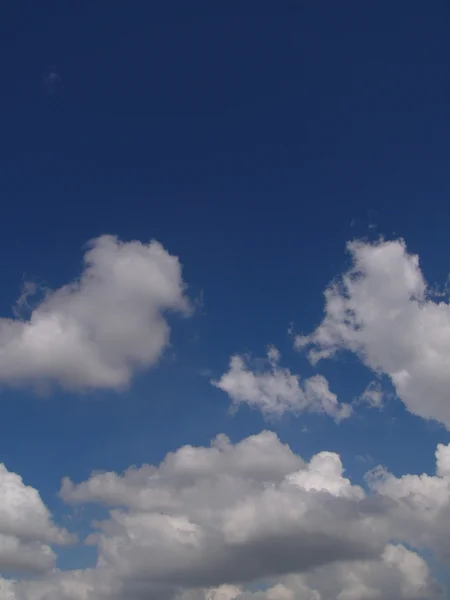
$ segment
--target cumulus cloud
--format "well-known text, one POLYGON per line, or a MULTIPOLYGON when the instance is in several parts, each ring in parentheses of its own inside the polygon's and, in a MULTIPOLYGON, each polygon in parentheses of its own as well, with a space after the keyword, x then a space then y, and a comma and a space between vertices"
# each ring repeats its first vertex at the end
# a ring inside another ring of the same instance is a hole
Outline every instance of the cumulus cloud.
POLYGON ((296 345, 298 349, 308 348, 310 358, 313 363, 332 356, 339 350, 353 351, 372 371, 389 375, 399 397, 409 411, 426 419, 435 419, 450 428, 450 402, 448 392, 450 381, 450 307, 447 301, 435 301, 420 269, 418 256, 409 254, 403 240, 387 242, 381 241, 373 244, 356 241, 349 243, 347 247, 352 259, 352 265, 339 279, 328 286, 325 292, 325 317, 317 329, 310 335, 296 337, 296 345))
POLYGON ((89 481, 76 485, 65 479, 60 493, 65 500, 75 502, 97 501, 115 506, 108 520, 97 524, 99 531, 89 539, 98 544, 102 565, 109 567, 126 579, 149 578, 153 583, 176 582, 182 586, 218 585, 225 581, 250 581, 260 577, 304 569, 341 559, 376 555, 380 548, 379 541, 373 531, 373 514, 357 504, 365 497, 362 489, 352 485, 343 475, 339 457, 330 453, 320 453, 307 466, 269 431, 232 445, 224 435, 217 437, 210 448, 184 447, 167 457, 159 467, 146 466, 128 471, 122 476, 111 473, 93 475, 89 481), (335 520, 334 511, 341 517, 335 520))
MULTIPOLYGON (((367 491, 346 478, 340 456, 328 451, 319 452, 306 463, 273 433, 266 431, 233 444, 225 435, 218 435, 208 447, 185 446, 167 455, 159 466, 147 465, 120 473, 95 473, 86 481, 76 484, 65 478, 60 495, 69 503, 93 502, 110 507, 109 517, 93 524, 94 530, 85 542, 98 546, 97 567, 76 571, 51 571, 39 578, 13 582, 0 579, 0 599, 5 600, 356 600, 366 599, 393 600, 428 600, 442 598, 442 590, 433 578, 426 562, 415 550, 427 547, 439 558, 448 561, 448 518, 450 475, 450 446, 438 445, 436 475, 406 475, 398 479, 380 467, 369 473, 367 491), (250 583, 258 583, 259 592, 250 591, 250 583)), ((31 495, 38 514, 46 515, 41 527, 48 539, 65 539, 68 534, 55 530, 35 491, 31 495)))
POLYGON ((339 560, 376 556, 383 546, 373 527, 377 517, 369 507, 364 505, 364 492, 345 478, 339 457, 331 453, 320 453, 307 465, 272 433, 264 432, 234 445, 224 436, 218 436, 210 448, 184 447, 167 457, 159 467, 146 466, 127 471, 122 477, 113 473, 95 474, 86 482, 76 485, 65 479, 61 492, 64 499, 73 502, 102 502, 114 506, 108 520, 97 524, 98 530, 88 541, 98 544, 101 564, 112 569, 124 579, 147 579, 155 583, 175 583, 187 587, 206 586, 251 581, 259 578, 303 570, 339 560))
POLYGON ((122 476, 112 472, 94 474, 88 481, 75 485, 67 477, 63 480, 60 495, 66 502, 73 503, 95 502, 110 505, 127 506, 136 510, 164 510, 169 506, 183 508, 183 498, 178 494, 182 489, 197 484, 212 482, 225 478, 244 483, 248 480, 257 482, 261 485, 266 481, 281 482, 287 474, 295 472, 304 466, 303 460, 291 451, 289 447, 281 443, 274 432, 266 431, 245 439, 233 445, 227 436, 220 434, 214 439, 210 447, 185 446, 167 455, 159 467, 145 465, 139 468, 131 467, 122 476))
POLYGON ((14 473, 9 472, 4 465, 0 463, 0 570, 46 570, 52 567, 55 559, 55 555, 50 545, 54 544, 65 545, 75 540, 65 529, 58 529, 52 521, 51 516, 47 508, 43 503, 37 490, 24 484, 20 476, 14 473))
POLYGON ((29 384, 39 387, 47 387, 56 384, 68 389, 99 388, 119 388, 128 384, 135 370, 155 363, 168 343, 170 330, 165 317, 166 311, 171 310, 187 314, 189 310, 179 260, 170 254, 156 241, 144 245, 137 241, 124 243, 112 236, 105 235, 93 240, 84 256, 84 269, 79 279, 46 294, 44 299, 32 311, 29 319, 0 318, 0 382, 13 385, 29 384))
POLYGON ((229 370, 217 381, 211 382, 217 387, 228 394, 235 408, 243 403, 261 411, 263 415, 269 418, 279 417, 287 412, 298 414, 305 412, 310 412, 329 415, 337 422, 350 416, 351 412, 351 405, 339 403, 335 394, 330 391, 328 381, 322 376, 316 375, 302 381, 288 369, 280 367, 280 352, 275 348, 270 346, 263 370, 252 370, 249 366, 246 358, 238 355, 233 356, 230 361, 229 370))
POLYGON ((395 501, 395 507, 391 513, 390 526, 393 535, 398 538, 407 539, 409 543, 418 548, 426 547, 432 550, 438 559, 450 566, 450 445, 439 444, 436 451, 436 475, 423 474, 419 475, 408 474, 398 478, 380 466, 367 474, 367 480, 372 490, 382 496, 395 501))
POLYGON ((68 503, 95 502, 112 506, 108 519, 96 524, 97 531, 87 540, 99 547, 99 565, 107 572, 113 572, 129 595, 130 583, 139 581, 150 590, 158 585, 187 599, 232 597, 230 590, 240 590, 248 582, 302 572, 347 560, 379 559, 386 542, 386 528, 379 526, 384 510, 368 501, 362 488, 353 484, 345 477, 339 455, 322 451, 306 463, 279 440, 274 433, 266 431, 233 445, 225 435, 218 436, 208 448, 183 447, 167 456, 158 467, 150 465, 130 469, 123 474, 96 473, 87 481, 76 484, 67 479, 63 481, 61 495, 68 503))

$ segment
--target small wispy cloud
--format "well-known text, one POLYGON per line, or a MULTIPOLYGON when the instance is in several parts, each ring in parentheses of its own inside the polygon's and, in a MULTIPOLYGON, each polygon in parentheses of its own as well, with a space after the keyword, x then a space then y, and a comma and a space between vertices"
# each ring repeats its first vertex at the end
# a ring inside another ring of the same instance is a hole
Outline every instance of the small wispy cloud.
POLYGON ((43 93, 47 96, 61 96, 64 91, 64 86, 62 78, 56 65, 52 65, 46 69, 42 78, 41 85, 43 93))

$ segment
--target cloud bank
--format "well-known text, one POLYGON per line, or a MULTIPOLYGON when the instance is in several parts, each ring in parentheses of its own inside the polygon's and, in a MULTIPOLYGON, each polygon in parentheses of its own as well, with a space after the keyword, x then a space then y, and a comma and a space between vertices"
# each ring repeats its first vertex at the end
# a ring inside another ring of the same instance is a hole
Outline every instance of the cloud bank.
MULTIPOLYGON (((444 565, 450 565, 450 445, 437 445, 435 473, 397 476, 380 466, 368 472, 362 486, 347 476, 339 454, 324 450, 305 460, 269 430, 234 443, 222 433, 206 447, 185 446, 167 454, 159 465, 147 464, 120 472, 95 473, 84 482, 63 478, 59 497, 69 505, 95 504, 106 512, 103 520, 93 522, 85 543, 97 548, 97 563, 89 569, 61 571, 55 568, 55 546, 72 543, 76 538, 55 523, 36 489, 26 485, 19 476, 0 465, 0 572, 5 575, 31 571, 23 579, 0 578, 0 600, 436 600, 445 597, 423 556, 428 552, 444 565)), ((101 388, 119 389, 129 383, 135 370, 155 364, 169 342, 168 309, 187 315, 190 309, 178 259, 168 254, 160 244, 124 243, 108 235, 92 241, 80 279, 46 295, 27 319, 0 319, 0 381, 13 385, 56 385, 70 389, 101 388)), ((449 320, 449 304, 435 301, 421 273, 417 257, 408 254, 403 241, 370 243, 352 242, 348 246, 353 262, 349 270, 325 290, 325 319, 311 335, 296 337, 296 348, 306 348, 313 364, 342 350, 354 352, 372 371, 389 376, 406 407, 417 415, 450 424, 450 411, 446 393, 449 320)), ((246 357, 233 356, 228 370, 214 385, 228 394, 235 407, 244 402, 269 418, 311 412, 329 415, 337 422, 350 415, 351 407, 338 401, 321 374, 303 380, 281 365, 280 352, 270 346, 266 360, 253 363, 246 357)), ((383 391, 375 379, 357 400, 381 408, 383 391)))
MULTIPOLYGON (((66 502, 76 504, 92 502, 109 507, 109 518, 93 524, 94 531, 85 541, 98 547, 97 567, 81 571, 51 571, 39 578, 21 582, 3 581, 2 599, 15 600, 137 600, 162 598, 170 600, 350 600, 360 598, 379 598, 383 600, 441 598, 441 591, 424 560, 414 549, 428 548, 440 559, 450 564, 447 541, 450 537, 445 525, 450 507, 450 446, 438 446, 436 475, 408 475, 398 479, 381 468, 368 473, 366 490, 350 481, 345 475, 339 455, 326 451, 318 453, 306 462, 271 432, 265 431, 234 444, 224 435, 217 436, 209 447, 185 446, 167 455, 159 466, 147 465, 121 473, 98 473, 78 484, 64 479, 60 494, 66 502), (248 585, 258 581, 261 592, 250 592, 248 585)), ((65 540, 68 534, 52 528, 46 515, 42 528, 51 541, 65 540)), ((34 491, 29 493, 38 515, 44 511, 34 491)), ((21 536, 36 526, 31 518, 23 527, 21 536)))

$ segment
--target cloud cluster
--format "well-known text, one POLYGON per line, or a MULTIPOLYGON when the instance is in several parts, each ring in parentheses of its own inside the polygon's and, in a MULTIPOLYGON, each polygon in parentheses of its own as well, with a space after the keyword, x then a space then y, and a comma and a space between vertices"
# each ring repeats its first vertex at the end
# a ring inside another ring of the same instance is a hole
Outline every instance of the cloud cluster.
POLYGON ((98 524, 99 531, 89 540, 98 544, 102 561, 125 579, 147 578, 158 583, 176 582, 183 586, 218 585, 224 582, 246 582, 268 576, 303 570, 340 559, 376 556, 380 543, 373 531, 373 520, 377 517, 358 506, 364 492, 343 477, 340 458, 331 453, 322 453, 314 457, 307 467, 269 431, 233 446, 225 436, 218 437, 209 448, 184 447, 172 454, 156 469, 149 466, 127 472, 121 477, 111 473, 96 475, 78 486, 64 480, 61 495, 67 502, 94 501, 115 505, 108 520, 98 524), (338 521, 335 517, 336 511, 342 516, 338 521), (355 506, 354 512, 346 508, 355 506))
POLYGON ((333 452, 321 452, 306 462, 268 430, 233 445, 225 435, 219 435, 209 447, 185 446, 167 455, 160 465, 131 468, 122 474, 98 473, 78 485, 65 478, 60 494, 69 503, 96 503, 110 507, 109 518, 93 524, 95 529, 85 542, 98 546, 98 567, 84 571, 52 572, 39 579, 19 582, 3 582, 2 600, 157 600, 353 600, 366 598, 421 600, 441 597, 441 592, 422 557, 405 546, 435 548, 441 558, 448 558, 440 545, 449 535, 439 530, 443 506, 449 507, 450 447, 438 447, 436 476, 409 476, 398 480, 380 468, 368 476, 369 492, 345 478, 340 457, 333 452), (250 592, 249 584, 259 582, 260 592, 250 592))
MULTIPOLYGON (((55 568, 54 546, 71 543, 75 538, 54 523, 37 490, 25 485, 20 477, 0 465, 0 574, 11 575, 23 571, 35 572, 19 580, 0 578, 0 600, 430 600, 444 597, 421 553, 428 551, 450 567, 450 446, 437 445, 435 474, 395 476, 382 466, 372 470, 360 486, 347 477, 339 454, 323 450, 306 461, 269 430, 234 443, 222 433, 206 447, 184 446, 168 454, 159 465, 147 464, 120 472, 93 473, 85 482, 61 481, 60 498, 69 505, 97 504, 107 516, 93 523, 85 543, 97 547, 97 564, 90 569, 61 571, 55 568)), ((0 381, 12 385, 26 384, 40 388, 55 385, 70 389, 103 388, 119 389, 129 383, 135 370, 155 364, 169 341, 166 311, 190 312, 178 258, 169 255, 160 244, 123 243, 113 236, 103 236, 91 242, 80 279, 47 294, 26 319, 0 319, 0 381)), ((348 246, 354 264, 326 289, 325 319, 312 335, 296 337, 297 349, 307 348, 313 364, 342 350, 354 352, 372 371, 389 376, 407 409, 423 417, 437 419, 450 427, 450 405, 445 394, 450 378, 445 367, 450 357, 450 309, 447 303, 433 301, 415 256, 409 255, 402 241, 371 244, 352 242, 348 246)), ((270 346, 266 360, 252 362, 246 357, 232 356, 229 369, 214 385, 228 394, 234 407, 244 402, 270 418, 307 412, 329 415, 337 422, 351 415, 351 406, 339 402, 321 375, 302 380, 280 364, 280 352, 270 346)), ((381 408, 384 392, 375 381, 363 393, 359 400, 381 408)))
POLYGON ((435 419, 450 428, 450 400, 448 392, 450 384, 450 306, 445 300, 435 301, 420 269, 418 256, 409 254, 403 240, 389 242, 383 241, 371 244, 358 241, 349 243, 347 247, 352 259, 351 268, 325 289, 325 317, 317 329, 310 335, 296 337, 296 348, 301 349, 308 348, 310 358, 313 363, 332 356, 341 349, 353 352, 372 370, 389 376, 399 397, 409 411, 426 419, 435 419))
POLYGON ((235 408, 243 403, 261 411, 263 415, 269 418, 279 417, 287 412, 297 415, 304 412, 309 412, 328 415, 338 422, 350 416, 352 411, 350 404, 339 403, 335 394, 330 391, 328 382, 322 375, 316 375, 302 381, 288 369, 280 367, 280 352, 273 346, 268 349, 267 361, 264 361, 264 368, 259 370, 250 368, 244 356, 235 355, 231 358, 228 372, 222 375, 219 381, 212 383, 217 387, 228 394, 235 408))
POLYGON ((55 556, 50 544, 57 544, 62 545, 70 543, 75 540, 66 530, 58 528, 53 524, 50 513, 42 501, 36 489, 25 485, 19 475, 9 472, 4 465, 0 463, 0 571, 44 571, 54 566, 55 556))
POLYGON ((164 316, 166 311, 171 310, 186 314, 189 310, 179 261, 154 240, 147 245, 136 241, 124 243, 112 236, 105 235, 93 240, 84 257, 84 269, 79 279, 46 294, 44 299, 32 311, 29 319, 0 318, 0 382, 12 385, 28 384, 43 389, 56 384, 69 389, 98 388, 119 388, 127 385, 136 369, 149 366, 156 362, 169 341, 169 328, 164 316))

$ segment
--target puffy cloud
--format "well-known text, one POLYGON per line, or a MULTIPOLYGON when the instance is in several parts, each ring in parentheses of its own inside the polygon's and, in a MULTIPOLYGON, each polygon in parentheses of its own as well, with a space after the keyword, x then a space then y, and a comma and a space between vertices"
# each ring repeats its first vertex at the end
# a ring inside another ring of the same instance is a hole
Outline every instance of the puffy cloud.
POLYGON ((367 474, 367 480, 372 490, 382 496, 395 501, 390 517, 389 526, 393 536, 406 540, 416 548, 430 548, 440 560, 450 564, 450 446, 439 444, 436 451, 436 475, 425 474, 417 475, 408 474, 398 478, 380 466, 367 474))
MULTIPOLYGON (((248 437, 233 446, 227 436, 220 434, 214 439, 210 448, 185 446, 172 453, 168 453, 164 460, 158 468, 151 465, 145 465, 139 469, 132 467, 121 476, 111 472, 94 474, 88 481, 75 485, 66 477, 63 481, 60 495, 67 502, 78 503, 95 502, 110 505, 127 506, 136 510, 164 510, 168 507, 183 507, 184 499, 178 494, 194 485, 203 485, 210 486, 211 481, 216 484, 229 479, 245 485, 249 482, 258 482, 261 486, 265 481, 282 482, 287 475, 300 469, 304 466, 303 460, 292 452, 288 446, 281 443, 275 433, 266 430, 257 435, 248 437)), ((218 490, 217 501, 221 498, 222 490, 218 490)))
MULTIPOLYGON (((379 468, 368 475, 369 490, 365 491, 345 477, 340 456, 323 450, 306 463, 272 433, 266 431, 233 444, 223 435, 218 435, 209 447, 185 446, 167 455, 159 466, 146 465, 128 470, 123 474, 97 473, 78 485, 64 479, 61 494, 69 503, 94 502, 111 506, 108 519, 94 524, 94 531, 85 542, 99 546, 97 567, 81 571, 52 571, 37 579, 16 582, 0 580, 0 600, 262 600, 429 600, 443 597, 423 558, 404 544, 417 548, 432 548, 439 558, 449 559, 445 553, 450 537, 446 526, 450 479, 450 446, 438 445, 436 475, 406 475, 400 479, 379 468), (258 583, 259 592, 249 591, 250 583, 258 583)), ((49 540, 68 536, 53 530, 48 514, 37 501, 36 512, 48 515, 42 531, 52 530, 49 540)))
POLYGON ((288 476, 288 480, 292 483, 306 490, 325 491, 335 496, 340 496, 349 498, 364 499, 364 493, 360 487, 352 485, 349 479, 343 476, 343 466, 340 457, 335 453, 324 451, 313 456, 306 468, 288 476))
POLYGON ((450 305, 445 301, 435 302, 420 269, 418 256, 409 254, 403 240, 370 244, 357 241, 349 243, 347 247, 352 259, 352 266, 338 280, 329 285, 325 292, 325 317, 319 327, 309 336, 296 336, 296 348, 301 349, 309 346, 309 356, 313 363, 321 359, 330 357, 340 350, 348 350, 355 353, 369 367, 375 371, 389 376, 399 397, 409 411, 427 419, 435 419, 450 427, 450 403, 448 393, 450 382, 450 305))
POLYGON ((44 299, 32 311, 28 320, 0 318, 0 382, 13 385, 31 384, 41 388, 56 384, 66 388, 119 388, 129 383, 135 369, 151 365, 157 361, 169 340, 169 328, 164 316, 167 309, 187 313, 189 304, 185 296, 179 260, 154 241, 146 245, 136 241, 124 243, 112 236, 105 235, 93 240, 84 256, 84 269, 79 279, 45 295, 44 299))
POLYGON ((310 412, 327 414, 338 422, 351 415, 351 406, 347 404, 340 404, 335 394, 331 392, 327 381, 323 376, 317 375, 309 378, 301 382, 299 377, 291 373, 289 369, 280 367, 280 352, 275 348, 270 346, 264 370, 252 371, 249 367, 244 357, 236 355, 231 358, 229 369, 214 385, 229 395, 235 408, 244 403, 259 410, 267 417, 278 417, 287 412, 298 414, 305 412, 310 412))
POLYGON ((383 529, 377 528, 380 508, 368 502, 362 489, 343 476, 343 469, 339 456, 329 452, 318 453, 307 465, 278 439, 274 433, 264 432, 233 445, 224 435, 218 436, 209 448, 184 447, 166 457, 159 467, 147 465, 138 469, 130 469, 121 476, 113 473, 94 474, 88 481, 76 485, 65 479, 60 495, 69 502, 98 502, 113 506, 108 519, 96 524, 97 530, 88 540, 99 547, 99 565, 114 572, 122 582, 145 581, 150 585, 197 589, 224 585, 236 585, 255 580, 301 571, 342 560, 353 560, 379 557, 385 543, 383 529))
POLYGON ((55 556, 49 544, 67 544, 74 540, 66 530, 57 528, 52 521, 49 511, 43 503, 37 490, 24 484, 20 476, 14 473, 9 472, 4 465, 0 463, 0 570, 45 570, 50 568, 54 565, 55 556))

